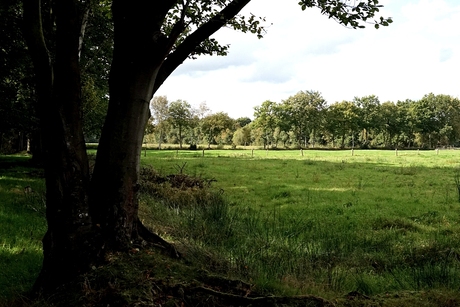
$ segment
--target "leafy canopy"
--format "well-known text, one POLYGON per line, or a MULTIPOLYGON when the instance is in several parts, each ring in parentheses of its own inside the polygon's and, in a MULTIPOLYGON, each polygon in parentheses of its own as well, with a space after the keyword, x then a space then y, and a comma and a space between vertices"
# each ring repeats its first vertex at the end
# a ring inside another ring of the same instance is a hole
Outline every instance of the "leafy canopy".
POLYGON ((380 15, 377 19, 376 15, 381 7, 378 0, 369 0, 365 1, 351 0, 303 0, 299 2, 299 4, 303 10, 312 7, 318 7, 321 11, 321 13, 348 27, 355 28, 353 29, 366 27, 360 22, 371 23, 377 29, 381 26, 387 26, 392 22, 392 18, 385 18, 380 15))
MULTIPOLYGON (((185 41, 188 36, 207 23, 220 21, 228 27, 245 33, 249 32, 257 35, 258 38, 262 38, 265 32, 264 24, 266 23, 265 17, 258 17, 251 13, 247 16, 239 14, 229 20, 226 20, 224 10, 232 5, 242 5, 237 2, 251 2, 249 1, 221 0, 210 0, 206 1, 190 0, 182 0, 176 2, 167 15, 162 27, 162 31, 166 36, 171 37, 177 36, 172 53, 182 43, 185 41), (181 32, 178 36, 177 32, 181 32)), ((378 0, 356 1, 358 0, 303 0, 298 3, 304 11, 307 8, 316 7, 320 9, 321 13, 345 26, 353 28, 365 28, 363 22, 373 24, 376 29, 382 26, 387 26, 393 22, 391 18, 378 17, 376 16, 382 6, 378 0)), ((197 46, 194 51, 190 54, 189 58, 195 58, 200 55, 206 54, 211 55, 227 55, 229 45, 221 45, 216 39, 209 37, 197 46)))

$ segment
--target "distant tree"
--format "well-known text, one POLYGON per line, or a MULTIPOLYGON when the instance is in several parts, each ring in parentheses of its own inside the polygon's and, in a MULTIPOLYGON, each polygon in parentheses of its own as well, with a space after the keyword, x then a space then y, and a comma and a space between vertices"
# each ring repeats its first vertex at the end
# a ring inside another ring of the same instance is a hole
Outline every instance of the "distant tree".
POLYGON ((394 103, 390 102, 386 102, 381 104, 379 108, 380 112, 379 117, 383 123, 382 128, 384 147, 391 147, 395 145, 394 138, 399 134, 401 127, 400 125, 398 107, 394 103))
POLYGON ((94 76, 88 75, 82 75, 82 109, 83 131, 86 142, 98 142, 100 137, 107 112, 108 102, 108 98, 104 94, 102 89, 97 87, 94 76))
POLYGON ((246 146, 250 144, 251 142, 251 129, 250 125, 245 125, 244 127, 240 128, 239 128, 234 132, 232 140, 233 144, 237 145, 246 146))
POLYGON ((450 145, 457 143, 460 139, 460 101, 458 98, 454 98, 448 95, 436 95, 437 101, 436 106, 437 112, 437 116, 440 122, 440 128, 438 132, 438 144, 443 146, 450 145))
POLYGON ((155 130, 158 134, 158 148, 161 149, 161 145, 165 138, 167 132, 168 126, 168 119, 170 114, 169 109, 169 102, 166 96, 156 96, 150 101, 151 116, 153 123, 155 126, 155 130))
POLYGON ((283 142, 283 146, 286 147, 287 143, 291 142, 292 126, 292 122, 290 116, 290 106, 285 102, 276 105, 275 110, 276 116, 278 119, 278 126, 277 128, 279 132, 275 131, 275 135, 276 133, 278 139, 283 142))
POLYGON ((374 95, 369 96, 361 97, 362 98, 356 97, 354 98, 353 102, 359 109, 359 128, 361 131, 361 146, 368 147, 370 142, 369 137, 372 129, 375 134, 378 134, 382 128, 383 123, 380 116, 380 102, 378 97, 374 95))
POLYGON ((81 32, 79 44, 79 57, 81 74, 82 94, 82 115, 84 135, 87 141, 99 142, 108 108, 109 98, 109 74, 113 56, 113 25, 111 21, 111 10, 109 2, 105 1, 87 1, 82 8, 81 32))
MULTIPOLYGON (((33 74, 32 66, 25 43, 20 30, 22 22, 21 2, 10 0, 2 0, 0 3, 0 153, 10 153, 25 150, 27 142, 33 135, 37 136, 38 123, 36 117, 34 105, 36 98, 34 93, 33 74)), ((33 141, 40 141, 37 138, 33 141)))
POLYGON ((251 134, 251 144, 260 146, 261 145, 265 147, 266 145, 266 140, 264 137, 264 132, 262 128, 261 127, 257 127, 252 123, 250 124, 251 128, 250 132, 251 134))
POLYGON ((254 120, 253 124, 255 128, 260 128, 262 132, 262 138, 264 141, 264 148, 270 145, 275 146, 273 137, 275 129, 278 125, 279 119, 277 116, 276 109, 277 103, 268 100, 263 102, 261 106, 254 107, 254 120))
POLYGON ((454 118, 458 117, 454 114, 458 113, 453 106, 457 103, 449 95, 435 95, 431 93, 426 95, 420 100, 413 104, 413 111, 416 122, 415 123, 415 128, 419 134, 419 138, 422 146, 433 148, 441 143, 441 137, 440 133, 450 141, 456 138, 452 134, 454 130, 451 122, 449 118, 451 114, 454 118))
POLYGON ((181 100, 177 100, 170 103, 169 108, 169 121, 172 126, 178 130, 177 134, 180 147, 182 149, 184 134, 185 130, 189 128, 192 124, 193 116, 191 106, 188 102, 181 100))
POLYGON ((227 130, 232 130, 234 126, 234 120, 227 115, 229 114, 222 112, 217 113, 208 115, 201 120, 201 129, 206 140, 208 144, 208 149, 212 143, 218 142, 218 138, 223 139, 220 137, 223 133, 227 133, 227 130))
POLYGON ((341 136, 341 148, 345 148, 345 142, 348 135, 353 137, 354 133, 358 130, 359 126, 359 110, 357 106, 351 102, 347 101, 341 101, 343 102, 338 102, 330 106, 333 108, 334 116, 336 116, 337 123, 335 128, 339 136, 341 136))
POLYGON ((415 145, 416 120, 414 115, 413 108, 415 102, 411 100, 407 100, 403 101, 399 101, 395 104, 398 108, 398 117, 399 121, 398 125, 399 127, 400 133, 398 137, 398 143, 400 143, 406 147, 411 147, 415 145))
POLYGON ((197 116, 200 120, 211 113, 211 110, 206 103, 207 102, 201 102, 198 106, 194 111, 193 113, 197 116))
POLYGON ((325 119, 323 127, 323 131, 324 135, 328 142, 332 143, 332 147, 336 147, 336 141, 343 131, 342 130, 341 120, 342 118, 342 106, 338 103, 334 103, 327 108, 325 114, 325 119))
POLYGON ((253 121, 248 117, 240 117, 235 120, 236 126, 237 124, 236 128, 242 128, 251 123, 253 121))
POLYGON ((290 119, 291 126, 297 142, 299 146, 307 146, 311 135, 315 136, 316 132, 320 129, 323 122, 324 115, 324 111, 326 107, 326 102, 319 92, 311 91, 300 91, 295 95, 290 97, 283 102, 285 110, 286 117, 290 119))

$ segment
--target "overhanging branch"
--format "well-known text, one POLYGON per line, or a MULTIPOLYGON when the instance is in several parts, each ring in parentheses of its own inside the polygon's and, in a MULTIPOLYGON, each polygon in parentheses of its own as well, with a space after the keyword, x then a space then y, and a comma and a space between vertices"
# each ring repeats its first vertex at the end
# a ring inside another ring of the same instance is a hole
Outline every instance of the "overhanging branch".
POLYGON ((200 44, 221 28, 226 25, 228 21, 236 16, 251 0, 234 0, 230 3, 210 20, 202 25, 185 39, 176 49, 173 53, 169 55, 161 67, 155 82, 153 93, 155 93, 162 84, 179 65, 181 65, 196 48, 200 44))

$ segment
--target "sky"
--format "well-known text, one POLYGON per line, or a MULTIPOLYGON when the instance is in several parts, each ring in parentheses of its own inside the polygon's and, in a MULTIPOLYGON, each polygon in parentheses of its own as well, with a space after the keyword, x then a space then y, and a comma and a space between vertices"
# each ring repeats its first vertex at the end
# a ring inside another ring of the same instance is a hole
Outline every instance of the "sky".
POLYGON ((165 95, 170 102, 181 98, 195 107, 204 102, 213 113, 224 112, 233 118, 244 117, 253 118, 254 108, 267 100, 279 103, 300 91, 319 91, 328 104, 376 94, 381 102, 411 99, 417 100, 430 93, 450 95, 460 99, 460 0, 380 0, 382 16, 394 18, 392 25, 377 30, 370 24, 364 29, 349 29, 321 14, 317 7, 302 11, 296 0, 284 0, 282 6, 279 0, 252 0, 241 12, 246 15, 251 13, 266 18, 266 33, 261 40, 252 34, 246 34, 223 28, 213 36, 222 44, 230 44, 229 55, 225 57, 217 56, 207 56, 185 61, 165 82, 155 95, 165 95))

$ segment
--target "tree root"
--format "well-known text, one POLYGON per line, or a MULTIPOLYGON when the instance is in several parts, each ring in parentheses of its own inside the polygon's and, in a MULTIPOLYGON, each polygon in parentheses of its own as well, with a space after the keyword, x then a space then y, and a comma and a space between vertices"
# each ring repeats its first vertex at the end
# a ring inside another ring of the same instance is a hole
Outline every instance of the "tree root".
POLYGON ((307 295, 308 296, 272 296, 250 297, 220 292, 206 287, 199 286, 190 290, 195 293, 199 292, 207 294, 223 300, 227 304, 238 306, 278 306, 282 305, 291 306, 298 306, 325 307, 331 307, 335 306, 333 303, 319 297, 307 295))
POLYGON ((174 246, 174 245, 166 241, 158 235, 153 232, 146 227, 141 221, 137 221, 137 228, 139 236, 144 240, 149 243, 166 251, 171 257, 176 258, 181 258, 181 256, 174 246))

